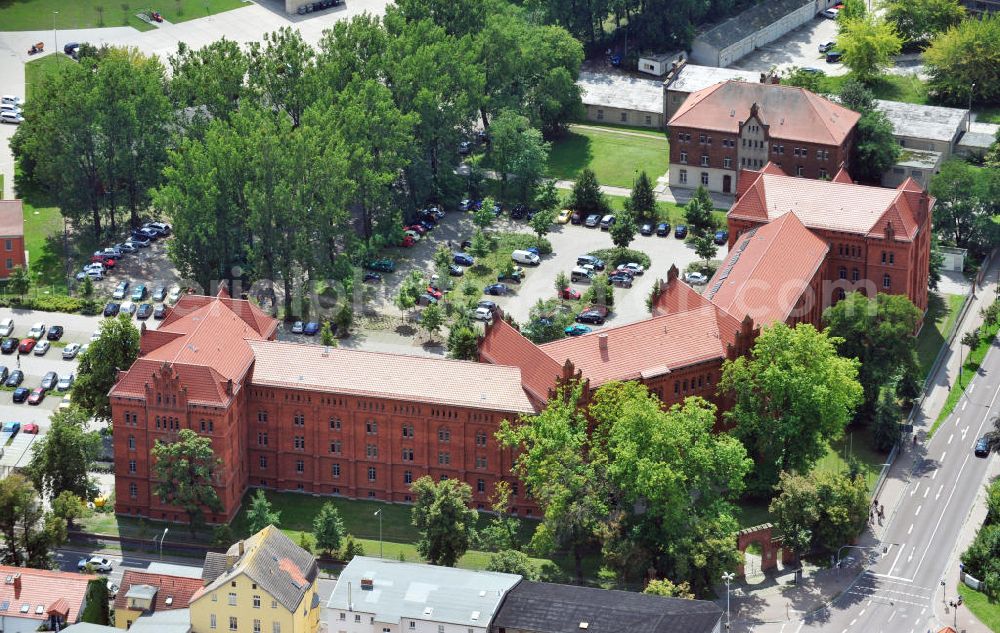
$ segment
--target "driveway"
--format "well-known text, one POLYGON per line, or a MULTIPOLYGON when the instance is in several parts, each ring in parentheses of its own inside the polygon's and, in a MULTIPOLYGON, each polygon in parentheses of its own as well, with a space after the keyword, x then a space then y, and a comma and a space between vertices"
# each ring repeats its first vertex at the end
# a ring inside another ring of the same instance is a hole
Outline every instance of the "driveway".
POLYGON ((732 68, 762 72, 767 72, 774 68, 781 72, 793 66, 818 68, 833 76, 846 74, 849 70, 840 63, 831 64, 825 63, 825 56, 819 53, 818 48, 820 44, 836 40, 838 30, 837 21, 816 16, 809 22, 767 45, 760 48, 732 64, 732 68))

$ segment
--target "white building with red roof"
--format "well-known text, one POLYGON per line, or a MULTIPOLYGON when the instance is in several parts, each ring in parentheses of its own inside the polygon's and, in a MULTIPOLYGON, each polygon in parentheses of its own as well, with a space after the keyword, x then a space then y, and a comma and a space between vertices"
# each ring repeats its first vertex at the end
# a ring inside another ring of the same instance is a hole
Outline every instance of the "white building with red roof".
POLYGON ((0 566, 0 577, 4 581, 0 588, 0 630, 4 633, 23 633, 34 632, 45 626, 49 630, 59 630, 78 621, 86 606, 86 597, 88 582, 97 579, 96 575, 7 566, 0 566))

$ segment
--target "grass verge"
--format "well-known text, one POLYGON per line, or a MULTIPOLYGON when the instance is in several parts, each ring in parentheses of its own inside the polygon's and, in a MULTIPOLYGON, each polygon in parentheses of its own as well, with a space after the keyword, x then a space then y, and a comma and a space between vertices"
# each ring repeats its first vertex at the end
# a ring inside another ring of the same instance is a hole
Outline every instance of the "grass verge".
POLYGON ((986 354, 993 345, 1000 328, 1000 324, 981 328, 979 344, 965 355, 961 383, 955 386, 950 390, 945 403, 942 408, 929 433, 928 438, 932 436, 947 417, 951 414, 969 382, 976 374, 986 354))
MULTIPOLYGON (((929 98, 926 84, 914 74, 904 75, 886 74, 869 87, 876 98, 916 104, 928 104, 929 98)), ((841 87, 853 75, 832 76, 824 75, 819 78, 818 85, 819 92, 831 94, 839 94, 841 87)))
POLYGON ((36 283, 34 290, 58 294, 67 294, 64 254, 62 241, 63 219, 60 210, 55 207, 43 207, 37 208, 24 201, 25 248, 28 252, 29 267, 36 283), (40 286, 41 281, 48 285, 40 286))
MULTIPOLYGON (((24 66, 25 80, 25 99, 30 100, 32 94, 33 86, 38 85, 47 76, 55 73, 59 66, 76 63, 72 59, 60 53, 56 53, 27 62, 24 66)), ((2 15, 0 15, 0 22, 2 22, 2 15)))
POLYGON ((939 352, 954 324, 965 298, 961 295, 942 294, 934 292, 928 292, 928 307, 923 326, 916 342, 916 346, 922 381, 926 379, 939 352))
POLYGON ((667 140, 662 135, 645 137, 621 134, 613 130, 576 128, 552 143, 548 161, 547 173, 551 177, 564 180, 575 180, 584 168, 590 168, 595 172, 598 182, 605 185, 631 188, 634 178, 644 170, 652 181, 667 172, 669 161, 667 140))
POLYGON ((963 584, 959 584, 958 589, 959 594, 963 597, 964 604, 970 611, 977 618, 991 631, 1000 631, 1000 603, 990 601, 986 595, 971 588, 963 584))
MULTIPOLYGON (((125 2, 113 4, 97 0, 23 0, 0 2, 0 22, 5 30, 14 31, 62 29, 79 29, 128 26, 141 31, 157 28, 136 17, 137 13, 146 10, 151 6, 140 2, 125 2)), ((247 5, 243 0, 172 0, 155 7, 167 21, 175 23, 219 13, 247 5)), ((46 46, 56 44, 49 37, 46 46)))

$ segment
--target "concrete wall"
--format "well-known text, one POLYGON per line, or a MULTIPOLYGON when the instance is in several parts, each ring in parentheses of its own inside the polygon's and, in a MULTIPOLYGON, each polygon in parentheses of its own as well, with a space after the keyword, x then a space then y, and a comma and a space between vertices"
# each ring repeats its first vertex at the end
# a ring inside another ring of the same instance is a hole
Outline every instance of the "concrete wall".
POLYGON ((285 0, 285 9, 286 13, 291 14, 295 14, 300 6, 313 2, 315 0, 285 0))
POLYGON ((615 108, 604 106, 586 105, 586 118, 591 121, 605 123, 641 126, 659 129, 665 125, 663 114, 655 112, 647 112, 636 110, 615 108))
MULTIPOLYGON (((776 21, 741 40, 733 43, 721 49, 699 38, 695 40, 692 46, 690 59, 693 63, 712 66, 727 67, 753 51, 779 38, 785 34, 811 20, 816 14, 816 3, 807 3, 776 21)), ((816 0, 821 3, 826 0, 816 0)))

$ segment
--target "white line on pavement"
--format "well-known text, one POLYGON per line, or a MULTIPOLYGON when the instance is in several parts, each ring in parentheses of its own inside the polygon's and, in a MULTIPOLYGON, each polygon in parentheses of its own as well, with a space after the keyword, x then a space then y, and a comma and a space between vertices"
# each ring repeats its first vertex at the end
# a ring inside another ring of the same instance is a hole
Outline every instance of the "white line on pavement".
POLYGON ((952 433, 949 437, 947 443, 948 444, 950 445, 954 437, 954 433, 952 433))
POLYGON ((943 490, 944 486, 942 485, 941 485, 938 490, 938 491, 935 496, 935 500, 939 499, 943 490))
POLYGON ((853 626, 856 624, 857 620, 857 618, 854 618, 849 624, 849 626, 853 626))
POLYGON ((910 583, 914 579, 910 578, 905 578, 888 574, 881 574, 870 572, 870 575, 880 578, 910 583))
MULTIPOLYGON (((858 614, 858 618, 859 617, 863 616, 866 611, 866 609, 862 609, 858 614)), ((869 605, 871 602, 872 601, 869 601, 869 605)))
POLYGON ((912 522, 907 531, 907 535, 911 534, 914 526, 912 522))
POLYGON ((930 487, 926 488, 925 487, 925 491, 923 497, 924 498, 926 499, 930 490, 930 487))
MULTIPOLYGON (((885 576, 887 578, 896 578, 891 576, 892 572, 896 565, 903 552, 906 549, 907 545, 901 545, 896 557, 893 562, 893 563, 888 572, 885 576)), ((875 574, 876 576, 879 574, 875 574)))
POLYGON ((919 515, 922 508, 922 504, 920 505, 919 505, 915 512, 915 517, 919 515))
POLYGON ((920 483, 922 483, 918 481, 914 487, 912 489, 910 493, 911 496, 915 494, 916 490, 920 487, 920 483))
POLYGON ((890 615, 887 620, 887 622, 891 621, 895 616, 897 612, 896 611, 892 611, 890 614, 890 615))
POLYGON ((964 411, 968 403, 968 400, 966 400, 963 404, 961 408, 961 411, 964 411))
POLYGON ((935 479, 938 472, 938 470, 936 469, 932 472, 931 479, 933 480, 935 479))
POLYGON ((913 573, 913 576, 916 577, 923 562, 927 554, 930 550, 936 534, 945 515, 947 514, 946 511, 955 493, 958 488, 957 483, 960 479, 965 466, 968 462, 969 456, 967 455, 961 467, 953 481, 957 484, 953 486, 944 506, 939 513, 939 518, 927 542, 927 546, 922 555, 916 569, 913 573))

